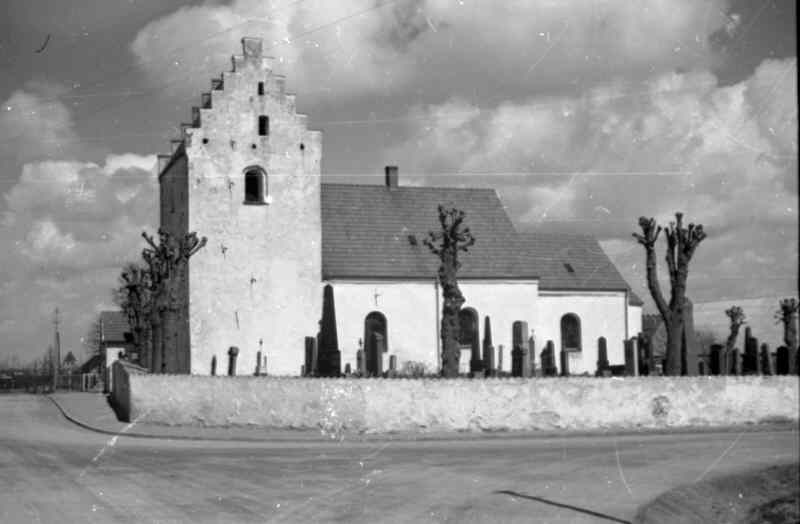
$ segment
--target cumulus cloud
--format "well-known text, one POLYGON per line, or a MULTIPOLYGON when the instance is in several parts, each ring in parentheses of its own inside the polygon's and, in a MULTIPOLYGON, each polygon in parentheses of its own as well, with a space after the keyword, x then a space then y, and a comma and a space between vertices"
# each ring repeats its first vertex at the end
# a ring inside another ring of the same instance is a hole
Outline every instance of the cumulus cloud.
POLYGON ((21 254, 34 263, 45 264, 57 270, 89 270, 104 267, 120 266, 136 254, 136 248, 140 243, 139 234, 143 228, 152 228, 157 200, 154 156, 122 155, 110 155, 102 165, 73 161, 45 161, 26 164, 19 180, 4 196, 6 204, 0 236, 15 238, 21 254))
POLYGON ((496 187, 521 230, 554 222, 561 228, 589 231, 613 242, 608 244, 623 265, 633 267, 642 256, 630 237, 639 215, 653 216, 663 222, 674 219, 674 211, 684 211, 688 220, 703 223, 711 235, 697 255, 705 272, 721 262, 720 277, 732 279, 759 267, 760 284, 746 284, 751 288, 777 279, 763 274, 763 267, 777 268, 785 275, 796 274, 796 258, 783 251, 797 249, 797 166, 796 59, 763 62, 750 79, 732 86, 719 87, 714 76, 705 72, 657 74, 643 84, 618 81, 596 87, 578 96, 535 97, 523 102, 506 102, 485 110, 459 100, 413 110, 408 139, 387 153, 387 158, 405 161, 404 172, 429 174, 416 176, 415 183, 485 185, 496 187), (630 261, 622 257, 621 245, 627 245, 633 254, 630 261), (445 177, 436 173, 462 173, 445 177))
POLYGON ((0 106, 0 151, 20 162, 55 156, 70 156, 77 148, 77 137, 74 132, 72 116, 67 108, 53 98, 64 91, 60 86, 31 83, 26 88, 14 91, 0 106))
POLYGON ((555 2, 545 0, 508 4, 446 0, 401 0, 397 2, 366 2, 362 0, 286 2, 267 3, 255 0, 235 0, 228 5, 210 4, 183 8, 151 22, 140 30, 130 47, 139 64, 155 84, 183 95, 193 95, 225 66, 242 36, 262 36, 267 51, 278 58, 280 68, 288 75, 289 83, 307 98, 322 95, 345 98, 371 91, 392 92, 415 86, 435 91, 445 88, 469 95, 474 89, 529 88, 533 85, 585 84, 598 77, 679 67, 686 69, 708 66, 714 59, 706 47, 706 37, 726 24, 723 0, 712 0, 712 6, 687 0, 666 3, 656 0, 639 1, 634 8, 625 0, 598 2, 555 2))
MULTIPOLYGON (((47 343, 52 309, 58 306, 70 316, 64 318, 64 339, 76 353, 81 349, 74 345, 90 324, 97 308, 110 306, 110 292, 123 265, 138 258, 142 246, 141 231, 157 228, 157 186, 154 155, 110 155, 100 162, 46 159, 41 155, 79 158, 86 154, 79 147, 69 110, 59 103, 20 90, 9 99, 16 109, 30 114, 26 119, 7 111, 6 119, 0 113, 0 136, 14 136, 26 148, 18 157, 25 160, 19 177, 0 198, 0 243, 8 247, 0 252, 0 317, 27 320, 3 325, 0 334, 9 349, 23 351, 39 345, 43 349, 47 343), (60 150, 52 143, 69 144, 69 149, 60 150)), ((41 356, 37 354, 19 355, 23 361, 41 356)))

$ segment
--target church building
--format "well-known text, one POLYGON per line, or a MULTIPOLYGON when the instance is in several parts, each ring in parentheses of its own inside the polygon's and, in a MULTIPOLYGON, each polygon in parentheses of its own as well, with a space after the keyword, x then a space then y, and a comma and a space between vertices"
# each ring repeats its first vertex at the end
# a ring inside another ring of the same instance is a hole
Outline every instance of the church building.
POLYGON ((534 337, 537 367, 541 348, 551 339, 557 351, 568 349, 570 372, 579 374, 596 370, 598 337, 606 337, 610 364, 624 363, 623 341, 641 332, 642 305, 592 236, 517 232, 494 189, 402 186, 397 166, 385 167, 383 185, 327 184, 321 176, 322 132, 307 129, 307 117, 296 112, 295 96, 285 92, 285 78, 273 72, 272 59, 262 55, 261 39, 243 38, 243 54, 233 57, 233 70, 211 81, 211 92, 203 94, 171 155, 159 155, 160 227, 178 236, 192 231, 208 239, 207 245, 189 260, 188 278, 182 280, 183 309, 166 358, 167 372, 209 374, 214 356, 223 372, 229 346, 238 347, 238 374, 299 375, 304 361, 304 338, 318 334, 324 285, 333 286, 341 365, 356 368, 356 353, 375 331, 384 336, 386 356, 394 355, 399 369, 407 362, 422 363, 433 373, 441 368, 440 326, 442 298, 437 276, 438 260, 423 243, 429 231, 438 230, 438 205, 462 209, 476 242, 460 259, 459 284, 466 301, 461 315, 462 345, 469 348, 483 338, 484 318, 490 316, 494 347, 504 346, 503 370, 511 369, 512 323, 525 320, 534 337))

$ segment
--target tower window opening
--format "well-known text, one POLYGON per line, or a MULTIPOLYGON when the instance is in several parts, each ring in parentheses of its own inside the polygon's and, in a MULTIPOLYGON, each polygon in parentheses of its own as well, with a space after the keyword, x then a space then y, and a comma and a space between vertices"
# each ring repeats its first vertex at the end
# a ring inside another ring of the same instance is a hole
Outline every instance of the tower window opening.
POLYGON ((258 82, 258 94, 259 96, 263 96, 264 94, 264 82, 262 81, 263 82, 258 82))
POLYGON ((261 204, 265 203, 265 199, 267 192, 267 175, 261 168, 253 167, 246 170, 244 177, 244 189, 245 195, 244 204, 261 204))
POLYGON ((260 115, 258 121, 258 134, 261 136, 269 136, 269 117, 264 115, 260 115))

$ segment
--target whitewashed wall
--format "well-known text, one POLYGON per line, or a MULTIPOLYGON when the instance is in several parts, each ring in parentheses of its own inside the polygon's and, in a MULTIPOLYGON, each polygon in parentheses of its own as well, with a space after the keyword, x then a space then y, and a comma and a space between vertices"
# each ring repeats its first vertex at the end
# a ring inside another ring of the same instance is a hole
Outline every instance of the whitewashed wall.
MULTIPOLYGON (((407 361, 424 362, 431 371, 439 370, 439 325, 441 317, 441 291, 432 280, 411 282, 334 280, 329 282, 333 285, 337 324, 343 369, 348 362, 355 371, 358 342, 364 335, 364 319, 370 312, 378 311, 387 318, 387 355, 383 366, 388 369, 388 355, 397 355, 398 369, 407 361)), ((464 306, 474 308, 479 316, 479 339, 483 341, 484 319, 487 314, 491 319, 494 347, 505 346, 503 367, 507 372, 511 370, 510 352, 512 340, 512 323, 517 320, 526 320, 532 326, 538 289, 536 281, 485 281, 463 280, 458 283, 466 299, 464 306)))
POLYGON ((498 366, 498 356, 499 346, 503 345, 503 355, 502 370, 511 372, 511 355, 513 336, 512 328, 515 321, 528 321, 529 330, 534 328, 536 317, 536 306, 538 294, 538 282, 534 280, 499 280, 497 281, 463 281, 458 283, 466 299, 464 307, 470 307, 476 310, 479 316, 479 336, 482 343, 484 335, 484 318, 488 315, 491 321, 492 339, 495 350, 495 361, 498 366))
POLYGON ((357 367, 356 355, 359 340, 364 338, 364 318, 373 311, 381 312, 387 319, 387 352, 384 356, 384 369, 388 369, 389 355, 396 355, 399 369, 405 361, 424 362, 431 371, 438 370, 437 355, 437 321, 440 304, 437 300, 434 279, 427 281, 349 281, 335 280, 327 282, 333 286, 338 338, 341 352, 342 372, 348 362, 354 372, 357 367))
POLYGON ((560 371, 559 355, 561 348, 560 322, 563 315, 574 312, 580 319, 582 351, 582 355, 578 362, 572 361, 569 373, 576 374, 586 372, 593 374, 596 369, 597 353, 597 339, 603 335, 607 341, 608 359, 611 365, 624 364, 624 352, 623 341, 626 335, 625 327, 627 312, 625 292, 566 292, 540 291, 535 323, 536 359, 537 366, 541 365, 539 355, 547 340, 552 340, 555 348, 557 365, 560 371))

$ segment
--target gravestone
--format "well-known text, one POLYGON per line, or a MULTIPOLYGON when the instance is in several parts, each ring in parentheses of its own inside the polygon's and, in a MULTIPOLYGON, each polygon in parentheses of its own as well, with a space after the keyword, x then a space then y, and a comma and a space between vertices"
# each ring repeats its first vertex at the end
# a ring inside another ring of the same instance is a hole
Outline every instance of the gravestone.
POLYGON ((504 349, 502 344, 498 346, 498 362, 497 369, 498 373, 502 373, 503 369, 503 357, 504 349))
POLYGON ((485 319, 483 345, 483 366, 486 376, 496 376, 495 362, 494 357, 494 348, 492 342, 492 337, 490 319, 487 315, 485 319))
POLYGON ((566 377, 570 375, 569 366, 569 352, 564 349, 560 350, 560 365, 561 371, 560 375, 563 377, 566 377))
POLYGON ((776 375, 788 375, 790 370, 790 354, 789 349, 785 346, 781 346, 777 348, 776 361, 776 375))
POLYGON ((632 338, 631 340, 624 340, 625 374, 627 376, 635 376, 635 365, 634 361, 635 357, 635 346, 632 338))
POLYGON ((761 365, 761 371, 763 375, 769 376, 774 375, 774 372, 772 364, 770 355, 769 346, 767 343, 762 343, 760 349, 759 357, 761 365))
POLYGON ((317 340, 315 337, 307 336, 305 339, 305 358, 304 371, 307 376, 313 376, 315 367, 316 347, 317 340))
POLYGON ((711 344, 709 352, 709 370, 711 375, 720 375, 722 368, 722 358, 723 346, 719 344, 711 344))
POLYGON ((555 361, 554 344, 552 340, 548 340, 544 348, 541 353, 540 357, 542 364, 542 374, 547 377, 556 376, 558 372, 555 361))
POLYGON ((228 361, 228 376, 236 376, 236 366, 237 358, 239 350, 237 346, 231 346, 228 351, 229 360, 228 361))
POLYGON ((527 335, 528 331, 528 324, 524 321, 514 321, 512 329, 513 340, 512 359, 512 376, 519 377, 530 377, 530 355, 528 351, 527 335))
POLYGON ((649 375, 649 365, 647 343, 647 338, 644 333, 640 332, 637 335, 637 354, 638 374, 641 376, 645 376, 649 375))
POLYGON ((607 343, 605 337, 598 337, 598 354, 597 367, 595 375, 598 376, 607 376, 606 372, 609 368, 609 362, 607 356, 607 343))
POLYGON ((758 342, 756 338, 752 336, 751 327, 747 326, 745 330, 744 347, 742 367, 742 373, 745 375, 759 374, 758 342))
POLYGON ((529 376, 534 377, 536 376, 535 355, 536 355, 535 350, 535 341, 533 335, 531 335, 528 340, 528 353, 530 365, 529 366, 530 373, 529 376))

